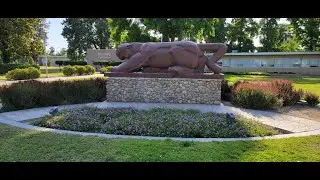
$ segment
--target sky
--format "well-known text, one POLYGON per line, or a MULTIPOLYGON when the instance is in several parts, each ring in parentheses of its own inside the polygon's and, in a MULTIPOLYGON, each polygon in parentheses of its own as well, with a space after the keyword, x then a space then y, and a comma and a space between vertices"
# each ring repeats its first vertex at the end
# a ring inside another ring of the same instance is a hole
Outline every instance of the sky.
MULTIPOLYGON (((61 48, 67 48, 68 44, 65 38, 61 35, 63 27, 62 23, 64 19, 65 18, 48 18, 47 21, 49 23, 48 36, 48 43, 46 48, 47 50, 51 47, 54 47, 55 51, 60 51, 61 48)), ((255 37, 254 42, 255 46, 260 46, 259 39, 255 37)), ((287 23, 285 19, 286 18, 281 18, 280 21, 280 23, 287 23)), ((231 18, 227 18, 227 22, 231 22, 231 18)), ((257 18, 255 19, 259 20, 262 18, 257 18)))

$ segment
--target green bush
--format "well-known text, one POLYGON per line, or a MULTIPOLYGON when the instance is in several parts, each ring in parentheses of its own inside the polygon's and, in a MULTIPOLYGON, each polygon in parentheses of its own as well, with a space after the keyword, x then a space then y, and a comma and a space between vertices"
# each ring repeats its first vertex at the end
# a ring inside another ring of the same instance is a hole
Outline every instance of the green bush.
POLYGON ((121 64, 123 62, 117 61, 111 61, 113 60, 110 61, 102 60, 98 60, 93 62, 94 65, 103 66, 117 66, 121 64))
POLYGON ((107 72, 111 72, 113 66, 106 66, 108 67, 104 67, 100 69, 100 72, 103 73, 107 72))
POLYGON ((91 75, 95 73, 95 68, 92 66, 90 65, 86 65, 84 66, 86 69, 85 73, 89 75, 91 75))
POLYGON ((28 79, 35 79, 40 77, 41 73, 42 72, 38 69, 33 67, 30 67, 25 69, 26 70, 28 75, 28 79))
POLYGON ((282 99, 278 99, 277 96, 259 89, 242 88, 237 90, 237 91, 234 95, 234 102, 242 107, 246 108, 259 109, 275 109, 281 107, 283 104, 282 99))
POLYGON ((29 68, 19 69, 20 68, 12 70, 6 73, 5 78, 11 80, 19 80, 34 79, 39 78, 41 73, 39 69, 32 67, 27 67, 29 68))
POLYGON ((320 102, 319 96, 317 94, 309 92, 308 91, 305 95, 305 98, 304 98, 310 106, 315 106, 319 104, 320 102))
POLYGON ((74 66, 76 70, 76 72, 78 75, 82 75, 85 74, 86 70, 86 67, 77 65, 78 66, 74 66))
POLYGON ((68 66, 69 65, 74 66, 78 65, 82 66, 87 65, 87 62, 83 61, 55 61, 55 64, 59 65, 59 67, 62 66, 68 66))
POLYGON ((92 78, 90 79, 75 80, 42 82, 34 80, 20 82, 7 85, 0 86, 0 97, 3 108, 4 111, 8 111, 17 110, 40 107, 53 106, 66 104, 87 103, 92 102, 103 101, 105 97, 106 87, 106 78, 92 78))
POLYGON ((63 67, 63 74, 66 76, 71 76, 77 73, 77 69, 73 66, 68 65, 68 66, 63 67))
POLYGON ((40 66, 36 64, 0 64, 0 74, 5 74, 10 71, 18 68, 21 69, 25 68, 32 67, 39 69, 40 69, 40 66))

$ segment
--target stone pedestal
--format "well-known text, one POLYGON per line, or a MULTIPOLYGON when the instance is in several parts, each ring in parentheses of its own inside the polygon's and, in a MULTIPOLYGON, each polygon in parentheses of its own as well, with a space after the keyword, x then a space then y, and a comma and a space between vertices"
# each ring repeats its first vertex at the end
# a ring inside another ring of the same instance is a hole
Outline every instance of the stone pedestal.
POLYGON ((213 74, 209 73, 178 76, 173 74, 162 73, 105 73, 105 76, 108 77, 106 90, 107 88, 106 97, 107 101, 120 102, 139 102, 162 103, 180 103, 203 104, 220 104, 221 100, 221 83, 224 77, 224 74, 213 74))

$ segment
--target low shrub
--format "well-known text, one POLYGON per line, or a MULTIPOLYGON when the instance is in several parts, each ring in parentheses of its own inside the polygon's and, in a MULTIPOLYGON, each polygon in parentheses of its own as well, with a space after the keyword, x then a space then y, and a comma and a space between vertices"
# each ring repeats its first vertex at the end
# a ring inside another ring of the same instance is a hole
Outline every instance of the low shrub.
POLYGON ((281 79, 271 79, 273 80, 253 81, 238 81, 233 85, 232 89, 233 95, 240 89, 244 88, 249 89, 256 89, 267 92, 275 96, 279 99, 282 99, 283 103, 283 106, 290 106, 295 104, 300 101, 300 100, 303 96, 304 92, 301 90, 295 90, 293 86, 293 82, 291 80, 281 79))
POLYGON ((283 104, 282 99, 278 99, 278 97, 269 92, 265 91, 261 89, 249 88, 239 88, 235 93, 233 99, 234 102, 240 106, 245 108, 260 109, 275 109, 280 108, 283 104))
POLYGON ((0 64, 0 74, 5 74, 10 71, 18 68, 21 69, 27 68, 29 67, 33 67, 39 69, 40 69, 40 66, 36 64, 0 64))
POLYGON ((310 106, 315 106, 319 104, 320 102, 319 96, 317 94, 309 92, 306 92, 305 96, 304 100, 305 99, 310 106))
POLYGON ((106 66, 108 67, 104 67, 100 69, 100 72, 103 73, 107 72, 111 72, 113 66, 106 66))
POLYGON ((64 81, 60 80, 58 81, 42 82, 34 80, 20 82, 9 85, 4 85, 0 87, 0 97, 3 108, 4 111, 8 111, 25 109, 39 107, 53 106, 66 104, 87 103, 92 102, 103 101, 105 97, 106 87, 106 78, 93 78, 95 79, 69 80, 64 81))
POLYGON ((76 72, 78 75, 82 75, 85 74, 86 70, 86 67, 77 65, 75 66, 74 66, 76 70, 76 72))
POLYGON ((84 66, 86 69, 85 73, 89 75, 91 75, 95 73, 95 68, 92 66, 90 65, 86 65, 84 66))
POLYGON ((39 69, 32 67, 27 67, 29 68, 24 68, 22 69, 18 68, 10 71, 6 73, 5 77, 9 80, 19 80, 34 79, 39 78, 41 73, 39 69))
POLYGON ((274 79, 268 81, 271 82, 272 86, 276 87, 278 91, 277 92, 278 97, 282 99, 283 99, 283 104, 284 106, 288 106, 295 105, 296 103, 300 101, 300 100, 303 96, 303 91, 301 90, 296 91, 294 88, 293 83, 291 80, 281 79, 274 79))
POLYGON ((63 74, 66 76, 71 76, 76 74, 77 70, 74 66, 72 66, 68 65, 68 66, 63 67, 63 74))

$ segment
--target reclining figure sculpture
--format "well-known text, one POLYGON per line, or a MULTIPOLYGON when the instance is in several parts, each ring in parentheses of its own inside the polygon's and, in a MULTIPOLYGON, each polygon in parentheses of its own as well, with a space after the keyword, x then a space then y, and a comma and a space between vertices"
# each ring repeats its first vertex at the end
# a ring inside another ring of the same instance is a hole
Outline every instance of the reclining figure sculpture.
POLYGON ((137 42, 120 44, 117 49, 116 54, 121 60, 126 60, 118 66, 112 68, 112 72, 119 72, 130 73, 142 70, 142 72, 157 73, 175 73, 182 74, 203 73, 206 65, 213 73, 218 74, 221 72, 221 68, 215 63, 227 52, 227 46, 222 43, 213 43, 199 44, 194 42, 188 41, 177 41, 175 42, 153 42, 141 43, 137 42), (214 52, 214 54, 210 57, 205 56, 203 52, 208 51, 214 52))

